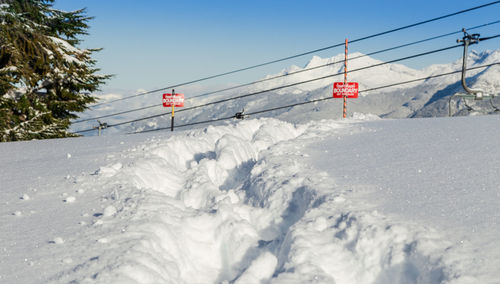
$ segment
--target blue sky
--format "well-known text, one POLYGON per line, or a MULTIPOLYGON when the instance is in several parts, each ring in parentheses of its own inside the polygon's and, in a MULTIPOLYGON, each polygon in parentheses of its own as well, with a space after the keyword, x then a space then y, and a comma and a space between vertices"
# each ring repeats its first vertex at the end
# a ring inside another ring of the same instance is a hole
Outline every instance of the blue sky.
MULTIPOLYGON (((55 7, 64 10, 74 10, 86 7, 88 16, 96 17, 90 23, 89 36, 83 37, 82 48, 105 48, 95 56, 103 73, 117 75, 103 87, 103 91, 114 89, 132 90, 139 89, 149 90, 232 70, 340 43, 346 38, 354 39, 491 2, 493 0, 469 1, 456 0, 434 1, 423 0, 415 1, 388 0, 384 1, 268 0, 237 1, 233 0, 190 1, 130 0, 56 0, 55 7)), ((393 46, 494 21, 500 20, 500 3, 476 11, 350 45, 350 52, 360 51, 366 53, 393 46)), ((292 64, 303 66, 313 55, 308 56, 288 61, 211 81, 203 84, 228 84, 249 82, 279 71, 292 64)), ((457 36, 452 36, 436 41, 375 56, 382 60, 389 60, 454 44, 457 36)), ((402 63, 414 68, 421 68, 434 63, 447 63, 461 58, 460 50, 454 49, 444 53, 402 63)), ((500 48, 500 38, 474 46, 477 51, 500 48)), ((500 24, 473 31, 486 36, 500 33, 500 24)), ((317 53, 322 57, 330 57, 343 52, 343 47, 317 53)))

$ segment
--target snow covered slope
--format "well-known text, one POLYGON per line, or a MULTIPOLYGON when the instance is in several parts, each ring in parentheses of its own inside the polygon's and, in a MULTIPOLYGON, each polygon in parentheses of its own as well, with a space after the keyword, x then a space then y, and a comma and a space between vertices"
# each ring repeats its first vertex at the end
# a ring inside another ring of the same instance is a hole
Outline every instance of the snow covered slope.
POLYGON ((296 125, 274 119, 257 119, 181 132, 109 137, 96 137, 0 144, 0 201, 0 283, 309 283, 493 283, 500 278, 500 229, 498 205, 500 189, 500 147, 499 116, 432 119, 390 120, 363 120, 360 114, 357 120, 334 121, 325 120, 296 125))

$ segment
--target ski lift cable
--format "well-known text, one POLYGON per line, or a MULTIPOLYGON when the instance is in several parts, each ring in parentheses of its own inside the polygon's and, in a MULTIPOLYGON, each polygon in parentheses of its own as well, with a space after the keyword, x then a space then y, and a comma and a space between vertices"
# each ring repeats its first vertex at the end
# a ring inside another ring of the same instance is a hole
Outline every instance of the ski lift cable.
POLYGON ((130 113, 147 109, 151 109, 150 108, 162 106, 161 102, 160 104, 149 105, 147 106, 142 107, 129 110, 122 111, 114 113, 103 115, 96 117, 83 119, 73 122, 72 123, 72 124, 76 124, 89 121, 93 121, 99 119, 116 116, 119 115, 130 113))
MULTIPOLYGON (((190 100, 196 98, 203 97, 226 91, 237 89, 243 87, 252 85, 280 78, 325 67, 333 65, 338 63, 342 63, 344 61, 337 61, 321 65, 300 70, 281 75, 266 78, 248 83, 243 84, 214 91, 194 96, 187 98, 190 100)), ((416 41, 409 43, 376 51, 372 52, 362 55, 351 58, 349 58, 350 61, 373 55, 382 53, 414 45, 421 43, 426 42, 453 35, 461 32, 461 30, 456 32, 452 32, 416 41)), ((161 104, 155 104, 147 106, 118 112, 95 117, 83 119, 72 122, 74 124, 110 117, 134 112, 152 108, 161 106, 161 104)), ((472 27, 466 29, 468 30, 472 30, 483 27, 500 23, 500 20, 496 20, 498 21, 490 22, 485 24, 479 25, 472 27)))
MULTIPOLYGON (((391 84, 359 91, 359 93, 365 93, 371 91, 392 87, 426 80, 446 76, 453 75, 462 72, 462 70, 457 70, 459 71, 454 71, 411 80, 391 84)), ((291 104, 283 106, 267 109, 246 113, 244 114, 247 116, 269 112, 287 108, 291 108, 297 106, 320 102, 332 99, 334 97, 328 96, 330 97, 321 98, 309 101, 291 104)), ((202 124, 212 123, 225 120, 234 119, 235 115, 232 116, 209 120, 194 122, 181 125, 177 125, 176 128, 180 128, 202 124)), ((162 127, 164 128, 159 128, 128 133, 129 134, 135 134, 151 132, 159 131, 169 129, 171 129, 167 127, 162 127)), ((496 62, 491 64, 473 67, 467 70, 472 70, 476 69, 485 68, 495 65, 500 65, 500 62, 496 62)))
MULTIPOLYGON (((274 60, 230 71, 209 76, 173 85, 153 90, 130 96, 106 102, 96 104, 90 107, 95 107, 129 99, 165 90, 191 84, 216 78, 260 67, 292 59, 338 47, 343 46, 344 42, 321 48, 274 60)), ((470 12, 479 9, 498 4, 500 0, 499 0, 462 10, 456 12, 433 18, 397 28, 374 34, 349 41, 350 43, 354 43, 392 33, 425 24, 461 14, 470 12)))
MULTIPOLYGON (((462 70, 457 70, 459 71, 454 71, 430 76, 391 84, 359 91, 359 93, 367 92, 377 90, 383 89, 387 88, 426 80, 456 74, 462 72, 462 70)), ((303 104, 308 104, 325 100, 331 99, 332 97, 325 98, 304 102, 294 104, 276 108, 248 113, 245 115, 252 115, 256 114, 295 106, 303 104)), ((187 125, 180 125, 176 126, 176 128, 189 126, 199 124, 213 122, 234 118, 234 116, 227 118, 222 118, 213 120, 209 120, 195 123, 191 123, 187 125)), ((466 70, 473 70, 478 69, 485 68, 496 65, 500 65, 500 62, 496 62, 494 63, 469 68, 466 70)), ((108 125, 108 128, 139 121, 149 119, 149 118, 143 118, 132 121, 111 125, 108 125)), ((167 129, 168 128, 157 128, 157 129, 138 132, 133 133, 139 133, 155 131, 167 129)), ((85 130, 77 131, 74 133, 82 133, 89 132, 95 129, 87 129, 85 130)), ((168 112, 164 114, 151 116, 150 118, 157 117, 169 114, 168 112)))
POLYGON ((323 76, 290 84, 272 88, 251 93, 229 98, 227 98, 207 103, 179 110, 178 112, 185 111, 198 108, 230 101, 260 94, 274 91, 286 88, 304 84, 325 79, 337 76, 343 75, 346 73, 348 74, 364 70, 389 64, 410 59, 428 55, 435 53, 441 52, 463 46, 459 44, 429 51, 417 54, 380 63, 362 67, 355 69, 349 70, 346 72, 340 72, 333 74, 323 76))
POLYGON ((483 38, 479 38, 479 41, 484 41, 500 37, 500 34, 497 35, 483 38))
MULTIPOLYGON (((223 99, 207 103, 185 108, 179 110, 176 112, 182 112, 200 108, 207 106, 212 105, 243 98, 253 96, 260 94, 274 91, 289 87, 295 86, 320 80, 342 75, 345 73, 343 71, 338 73, 332 74, 320 77, 285 85, 268 89, 246 94, 234 97, 228 98, 223 99)), ((350 70, 346 73, 351 73, 397 62, 427 55, 444 51, 463 46, 460 44, 456 45, 450 46, 443 48, 437 49, 417 54, 384 62, 355 69, 350 70)), ((171 112, 165 112, 163 113, 149 116, 128 121, 108 125, 108 127, 113 127, 117 126, 150 119, 163 116, 168 114, 171 112)), ((90 131, 91 129, 74 132, 79 133, 90 131)))
MULTIPOLYGON (((222 92, 263 82, 275 79, 309 71, 333 65, 344 62, 342 59, 341 61, 337 61, 300 70, 291 72, 285 74, 259 80, 252 82, 239 85, 223 89, 189 97, 188 99, 190 99, 207 96, 213 94, 222 92)), ((460 31, 452 32, 428 38, 421 40, 408 43, 405 44, 376 51, 365 54, 348 59, 350 61, 366 57, 373 55, 382 53, 410 46, 425 42, 434 40, 459 33, 461 33, 461 29, 460 31)), ((493 22, 469 28, 467 30, 471 30, 486 26, 495 24, 500 23, 500 20, 498 20, 493 22)))
MULTIPOLYGON (((462 70, 457 70, 459 71, 455 71, 429 76, 424 78, 420 78, 402 82, 395 83, 378 87, 376 87, 360 91, 358 92, 360 93, 382 89, 416 82, 444 76, 448 76, 462 72, 462 70)), ((325 97, 327 98, 322 98, 305 102, 297 103, 289 105, 248 113, 244 115, 253 115, 277 110, 306 104, 314 103, 326 100, 332 99, 332 97, 325 97)), ((190 123, 176 126, 176 128, 191 126, 201 124, 214 122, 231 119, 236 116, 231 116, 227 117, 210 120, 203 121, 190 123)), ((129 133, 127 134, 135 134, 149 132, 158 131, 167 129, 171 129, 168 127, 163 128, 159 128, 129 133)), ((485 68, 496 65, 500 65, 500 62, 490 64, 468 68, 468 70, 473 70, 478 69, 485 68)), ((76 133, 82 133, 94 130, 95 129, 89 129, 75 132, 76 133)))

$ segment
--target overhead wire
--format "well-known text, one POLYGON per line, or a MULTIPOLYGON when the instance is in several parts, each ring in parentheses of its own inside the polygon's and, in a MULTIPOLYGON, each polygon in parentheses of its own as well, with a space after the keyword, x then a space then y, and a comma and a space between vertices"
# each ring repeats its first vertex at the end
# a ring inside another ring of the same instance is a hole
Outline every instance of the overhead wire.
POLYGON ((129 110, 122 111, 114 113, 108 114, 90 118, 83 119, 72 122, 72 124, 82 123, 83 122, 92 121, 104 118, 111 117, 124 114, 130 113, 143 110, 161 106, 161 104, 153 104, 155 105, 151 105, 133 109, 129 110))
MULTIPOLYGON (((204 81, 228 75, 276 63, 292 59, 338 47, 343 46, 344 42, 317 49, 289 56, 242 68, 197 79, 164 87, 130 96, 105 102, 96 104, 90 107, 96 107, 102 105, 108 104, 133 98, 169 89, 187 85, 204 81)), ((500 3, 500 0, 487 3, 437 17, 422 21, 412 24, 388 30, 356 39, 351 40, 350 44, 365 40, 377 37, 391 33, 414 27, 425 24, 472 11, 490 6, 500 3)))
POLYGON ((433 50, 417 54, 396 59, 388 61, 366 66, 355 69, 349 70, 346 72, 340 72, 311 79, 289 84, 255 92, 243 95, 232 97, 211 102, 195 106, 182 109, 177 112, 186 111, 215 104, 217 104, 229 101, 243 98, 260 94, 274 91, 286 88, 304 84, 325 79, 333 77, 342 75, 346 73, 348 74, 360 71, 393 63, 423 56, 448 50, 463 46, 462 44, 457 44, 459 45, 454 45, 443 48, 433 50))
MULTIPOLYGON (((383 89, 397 86, 431 79, 455 74, 463 72, 461 69, 456 71, 448 72, 411 80, 391 84, 377 87, 371 88, 364 90, 360 90, 359 93, 365 93, 371 91, 383 89)), ((327 97, 321 98, 318 99, 281 106, 252 112, 245 113, 245 115, 249 116, 278 110, 303 105, 329 100, 334 98, 331 96, 327 97)), ((212 123, 225 120, 234 119, 237 117, 233 114, 232 116, 209 120, 199 121, 175 126, 176 128, 180 128, 202 124, 212 123)), ((146 130, 128 133, 129 134, 135 134, 151 132, 159 131, 163 130, 170 129, 170 127, 164 127, 160 128, 146 130)), ((485 68, 496 65, 500 65, 500 62, 496 62, 490 64, 472 67, 465 70, 471 70, 485 68)))
MULTIPOLYGON (((223 89, 189 97, 191 99, 205 96, 230 90, 255 84, 288 76, 321 68, 344 62, 343 60, 328 63, 291 72, 284 74, 262 79, 248 83, 243 84, 223 89)), ((452 32, 428 38, 421 40, 408 43, 401 45, 380 50, 354 57, 348 59, 350 61, 378 54, 421 43, 437 39, 456 34, 462 33, 462 29, 461 31, 452 32)), ((489 25, 500 23, 500 19, 496 21, 469 28, 466 30, 471 30, 475 29, 489 25)))
MULTIPOLYGON (((190 100, 196 98, 203 97, 226 91, 232 90, 272 80, 318 69, 322 68, 343 62, 344 61, 337 61, 324 64, 295 71, 284 74, 271 77, 251 82, 217 90, 194 96, 187 98, 190 100)), ((460 31, 452 32, 408 43, 372 52, 351 58, 349 58, 350 61, 374 55, 410 46, 425 42, 434 40, 448 36, 460 33, 463 31, 461 29, 460 31)), ((90 118, 83 119, 72 122, 74 124, 95 120, 110 117, 134 112, 161 106, 161 104, 154 104, 146 106, 129 110, 122 111, 99 116, 90 118)), ((468 28, 465 30, 472 30, 494 24, 500 23, 500 20, 489 22, 490 23, 483 24, 468 28)))
POLYGON ((478 40, 483 41, 489 40, 500 37, 500 34, 498 34, 498 35, 486 37, 485 38, 481 38, 478 40))
MULTIPOLYGON (((260 94, 274 91, 286 88, 308 83, 333 77, 343 75, 344 73, 343 71, 338 73, 332 74, 320 77, 285 85, 268 89, 250 93, 234 97, 227 98, 207 103, 185 108, 176 111, 178 112, 183 112, 211 105, 218 104, 229 101, 235 100, 260 94)), ((452 49, 463 46, 463 44, 459 44, 433 50, 417 54, 396 59, 355 69, 350 70, 346 73, 351 73, 356 72, 367 69, 377 67, 401 61, 415 58, 452 49)), ((114 127, 135 122, 141 121, 163 116, 171 113, 169 111, 164 113, 158 114, 114 124, 109 124, 108 127, 114 127)), ((80 133, 87 132, 93 130, 93 128, 91 129, 77 131, 74 133, 80 133)))

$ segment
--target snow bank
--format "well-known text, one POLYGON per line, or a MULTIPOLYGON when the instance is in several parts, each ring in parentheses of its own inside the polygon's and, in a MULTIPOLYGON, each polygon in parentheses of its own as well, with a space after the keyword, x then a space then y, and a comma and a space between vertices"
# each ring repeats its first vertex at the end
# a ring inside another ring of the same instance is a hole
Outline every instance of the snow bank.
MULTIPOLYGON (((20 282, 175 283, 443 283, 491 282, 498 278, 498 251, 494 238, 500 231, 498 224, 485 215, 475 216, 476 228, 482 235, 490 227, 489 236, 469 234, 449 216, 440 217, 454 225, 444 226, 436 220, 436 209, 453 207, 458 201, 466 204, 470 195, 448 200, 448 193, 440 193, 439 189, 456 183, 442 179, 445 175, 430 175, 431 181, 415 183, 411 192, 405 191, 407 182, 431 169, 423 166, 435 165, 421 157, 439 155, 455 137, 465 148, 468 163, 477 166, 491 152, 498 156, 498 146, 483 141, 499 141, 498 134, 482 132, 480 124, 489 129, 499 122, 497 117, 469 117, 466 124, 461 120, 417 120, 395 121, 379 120, 372 116, 359 116, 352 120, 339 121, 325 120, 303 125, 295 125, 274 119, 245 120, 238 123, 183 132, 139 136, 117 137, 123 142, 113 141, 117 148, 82 173, 81 166, 75 167, 80 173, 63 174, 62 168, 49 174, 49 185, 38 184, 38 191, 31 191, 29 200, 18 199, 25 191, 12 196, 18 201, 8 204, 0 228, 23 224, 45 233, 45 243, 30 251, 26 276, 13 268, 22 265, 0 257, 0 276, 8 282, 20 282), (451 126, 456 130, 442 137, 438 144, 424 147, 421 140, 430 128, 439 133, 451 126), (52 210, 60 211, 59 220, 50 226, 50 233, 33 225, 52 210), (46 208, 38 203, 45 196, 65 205, 46 208), (482 136, 483 152, 467 146, 482 136), (79 194, 73 203, 63 204, 63 193, 69 198, 74 191, 79 194), (413 192, 432 197, 421 199, 412 196, 413 192), (396 139, 397 147, 390 147, 390 139, 396 139), (471 135, 454 136, 457 130, 471 135), (488 252, 477 249, 488 243, 488 252), (419 149, 420 153, 413 157, 413 149, 419 149), (379 176, 378 166, 385 174, 379 176), (23 211, 18 217, 11 214, 23 211), (412 128, 412 133, 401 131, 412 128)), ((48 162, 63 161, 70 163, 95 160, 80 138, 76 139, 73 150, 64 149, 48 162)), ((488 186, 498 181, 498 166, 491 165, 487 177, 492 183, 473 188, 475 204, 499 190, 488 186)), ((459 170, 467 167, 467 163, 457 163, 459 156, 445 156, 439 164, 453 164, 459 170)), ((9 234, 1 244, 8 249, 16 236, 9 234)), ((496 208, 488 202, 485 214, 496 208)), ((18 252, 30 246, 19 242, 18 252)), ((479 171, 474 177, 482 178, 479 171)))

